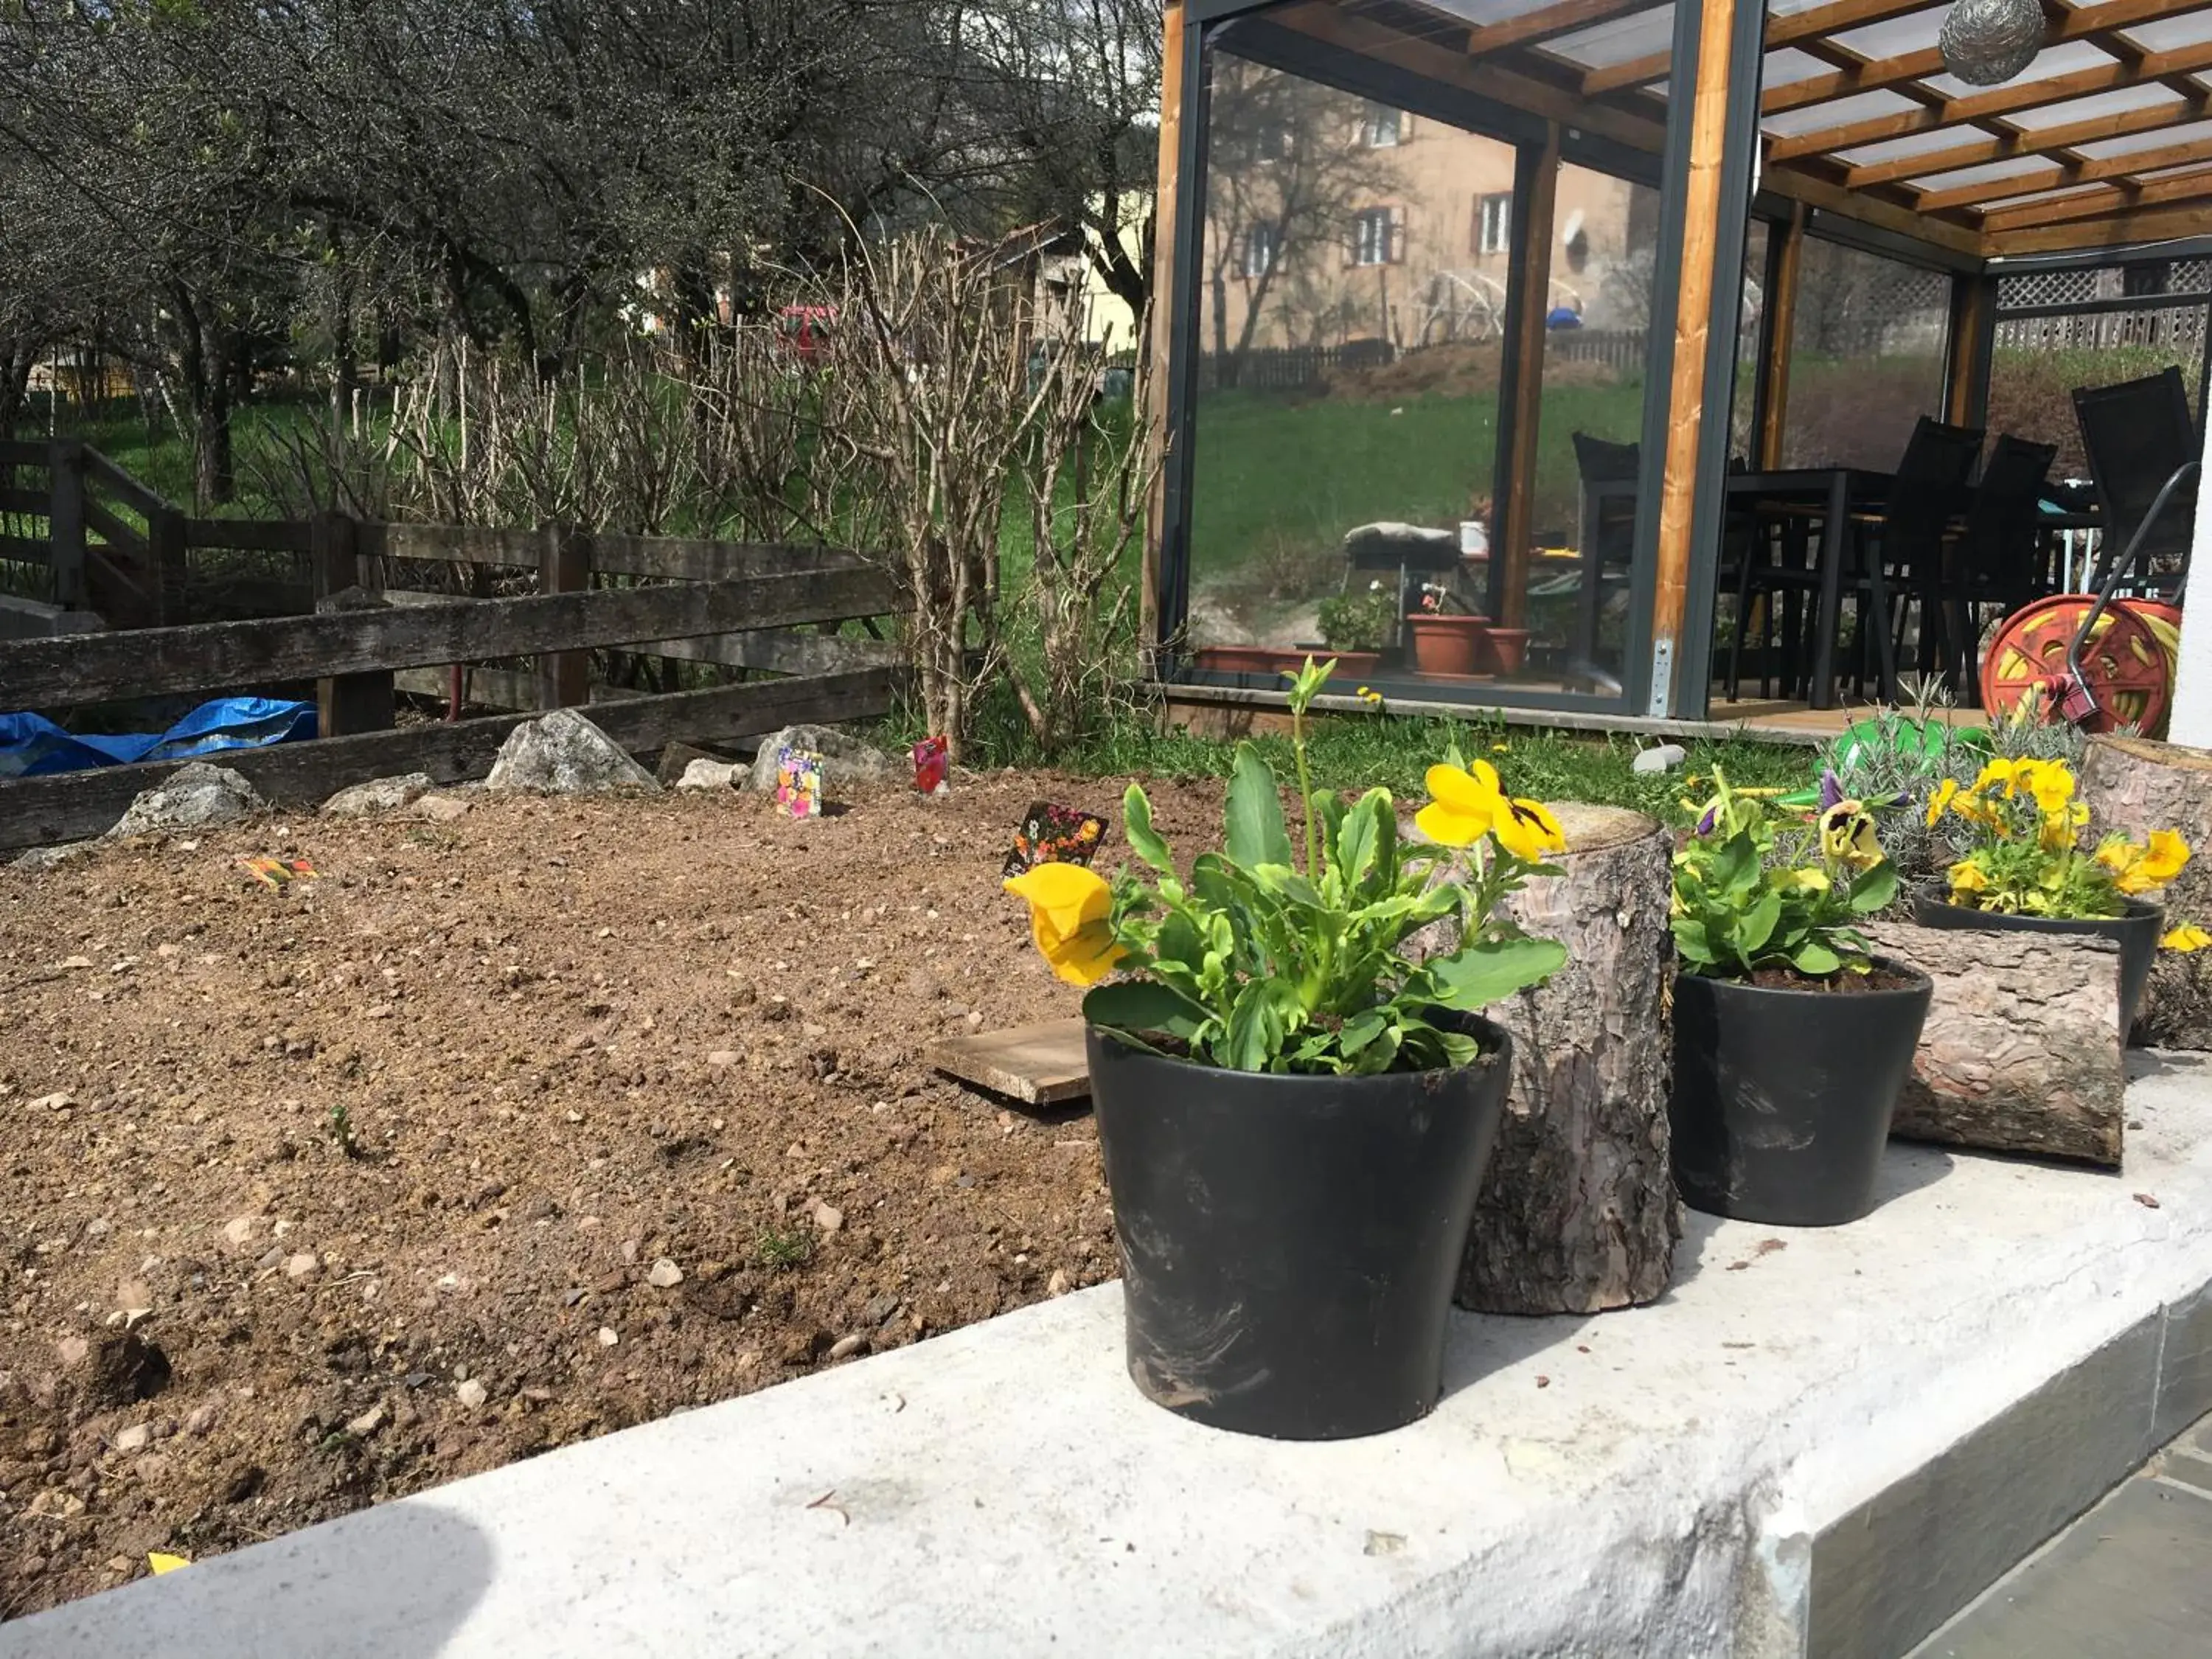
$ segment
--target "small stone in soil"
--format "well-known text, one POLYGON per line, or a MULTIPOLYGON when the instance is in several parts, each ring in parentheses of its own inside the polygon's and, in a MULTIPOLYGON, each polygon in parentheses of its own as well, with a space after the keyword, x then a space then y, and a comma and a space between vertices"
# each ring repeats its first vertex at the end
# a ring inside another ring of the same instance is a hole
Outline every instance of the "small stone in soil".
POLYGON ((859 1352, 866 1345, 866 1338, 860 1334, 852 1334, 839 1339, 830 1346, 827 1358, 832 1361, 842 1359, 859 1352))
POLYGON ((283 1261, 283 1270, 287 1277, 297 1280, 311 1277, 320 1269, 319 1259, 311 1252, 301 1252, 289 1256, 283 1261))
POLYGON ((619 1342, 618 1334, 611 1327, 600 1327, 597 1334, 597 1341, 604 1347, 612 1347, 619 1342))
POLYGON ((357 1437, 365 1438, 377 1431, 386 1420, 387 1412, 380 1401, 368 1411, 351 1419, 346 1425, 347 1431, 357 1437))
POLYGON ((151 1439, 151 1425, 138 1423, 119 1430, 113 1437, 112 1444, 118 1452, 132 1453, 143 1450, 151 1439))
POLYGON ((817 1201, 811 1211, 811 1218, 817 1226, 825 1232, 836 1232, 843 1224, 844 1218, 842 1211, 826 1202, 817 1201))
POLYGON ((473 1378, 459 1383, 456 1389, 456 1396, 463 1406, 471 1410, 483 1407, 488 1397, 483 1383, 473 1378))
POLYGON ((1047 1286, 1048 1295, 1057 1296, 1063 1294, 1069 1287, 1069 1278, 1064 1270, 1055 1269, 1050 1276, 1047 1286))
POLYGON ((197 1437, 204 1437, 212 1430, 217 1419, 217 1409, 212 1402, 201 1405, 188 1414, 184 1422, 185 1431, 197 1437))
POLYGON ((663 1256, 653 1263, 648 1273, 648 1283, 657 1288, 672 1288, 683 1283, 684 1276, 682 1269, 671 1259, 663 1256))
POLYGON ((252 1242, 259 1225, 260 1218, 250 1214, 235 1217, 222 1225, 222 1233, 225 1243, 234 1248, 243 1248, 252 1242))

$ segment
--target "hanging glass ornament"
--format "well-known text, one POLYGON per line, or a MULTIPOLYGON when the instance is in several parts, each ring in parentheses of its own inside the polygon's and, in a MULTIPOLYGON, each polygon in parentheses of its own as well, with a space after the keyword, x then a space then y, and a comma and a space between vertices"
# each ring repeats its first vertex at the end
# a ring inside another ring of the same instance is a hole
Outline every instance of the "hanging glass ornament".
POLYGON ((2013 79, 2029 65, 2044 45, 2047 21, 2038 0, 1957 0, 1940 27, 1938 47, 1946 69, 1957 78, 1975 86, 1993 86, 2013 79))

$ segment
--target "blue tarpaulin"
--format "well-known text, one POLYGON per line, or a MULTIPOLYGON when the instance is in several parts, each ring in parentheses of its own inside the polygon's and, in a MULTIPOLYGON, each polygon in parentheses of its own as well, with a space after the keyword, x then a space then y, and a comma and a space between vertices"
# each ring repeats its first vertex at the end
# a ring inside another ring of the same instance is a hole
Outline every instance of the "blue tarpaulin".
POLYGON ((177 761, 214 751, 307 738, 316 736, 316 708, 313 703, 255 697, 218 699, 198 707, 162 733, 108 735, 74 733, 33 713, 0 714, 0 779, 47 775, 130 763, 177 761))

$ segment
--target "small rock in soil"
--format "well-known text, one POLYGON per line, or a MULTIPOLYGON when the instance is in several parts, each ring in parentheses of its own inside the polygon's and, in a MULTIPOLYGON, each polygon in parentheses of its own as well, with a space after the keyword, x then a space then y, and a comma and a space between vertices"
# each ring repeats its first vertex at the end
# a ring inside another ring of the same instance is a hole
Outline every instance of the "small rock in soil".
POLYGON ((116 1450, 124 1453, 136 1453, 144 1449, 151 1439, 151 1426, 145 1424, 137 1424, 121 1429, 113 1436, 112 1443, 116 1450))
POLYGON ((348 1421, 346 1427, 348 1431, 359 1437, 366 1438, 377 1431, 386 1421, 388 1414, 385 1406, 380 1401, 367 1411, 348 1421))
POLYGON ((742 787, 750 769, 741 763, 723 763, 703 757, 690 761, 674 786, 679 792, 722 791, 742 787))
POLYGON ((64 1367, 72 1368, 83 1364, 89 1355, 89 1344, 84 1337, 72 1335, 59 1339, 56 1344, 57 1355, 64 1367))
POLYGON ((286 1276, 296 1280, 313 1276, 320 1268, 319 1259, 311 1252, 301 1252, 287 1257, 283 1265, 286 1276))
POLYGON ((378 778, 343 789, 328 799, 320 809, 325 815, 340 817, 358 817, 394 811, 415 803, 435 787, 428 775, 418 772, 403 775, 378 778))
POLYGON ((611 1327, 602 1327, 598 1329, 596 1340, 602 1347, 611 1347, 617 1345, 620 1340, 618 1334, 611 1327))
POLYGON ((859 1334, 851 1334, 837 1340, 830 1348, 827 1357, 831 1361, 843 1359, 860 1352, 866 1343, 866 1337, 859 1334))
POLYGON ((672 1288, 681 1284, 684 1276, 681 1268, 672 1259, 662 1257, 654 1261, 648 1273, 648 1283, 656 1288, 672 1288))
POLYGON ((196 1437, 204 1437, 214 1428, 219 1415, 216 1406, 210 1402, 198 1407, 185 1417, 183 1426, 185 1432, 196 1437))
POLYGON ((465 798, 450 793, 432 793, 416 801, 410 809, 412 817, 431 823, 449 823, 465 814, 470 809, 470 803, 465 798))
POLYGON ((260 1225, 260 1217, 248 1214, 235 1217, 223 1225, 222 1234, 226 1243, 234 1248, 244 1248, 252 1242, 260 1225))
POLYGON ((185 763, 157 787, 140 793, 106 836, 116 839, 154 832, 201 828, 234 821, 270 809, 247 780, 236 771, 199 762, 185 763))
POLYGON ((893 1317, 902 1304, 901 1299, 896 1294, 886 1292, 872 1297, 866 1306, 864 1316, 868 1324, 879 1326, 893 1317))
POLYGON ((659 783, 581 713, 564 708, 517 726, 507 738, 483 786, 487 793, 536 792, 565 794, 604 793, 625 787, 658 793, 659 783))
POLYGON ((1050 1276, 1047 1286, 1048 1294, 1056 1297, 1062 1294, 1069 1288, 1069 1278, 1064 1270, 1055 1269, 1050 1276))
POLYGON ((844 1218, 841 1210, 825 1202, 817 1201, 812 1208, 811 1218, 817 1226, 824 1232, 836 1232, 843 1226, 844 1218))
POLYGON ((456 1389, 456 1396, 464 1407, 474 1410, 484 1405, 489 1395, 483 1382, 475 1379, 469 1379, 459 1383, 456 1389))

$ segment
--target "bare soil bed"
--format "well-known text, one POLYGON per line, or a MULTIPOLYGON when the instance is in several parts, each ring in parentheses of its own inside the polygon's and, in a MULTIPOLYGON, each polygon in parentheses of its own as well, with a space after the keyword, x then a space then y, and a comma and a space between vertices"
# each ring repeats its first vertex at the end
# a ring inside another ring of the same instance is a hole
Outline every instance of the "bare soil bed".
MULTIPOLYGON (((198 1558, 673 1411, 756 1389, 1113 1276, 1112 1226, 1089 1117, 1009 1112, 921 1066, 930 1039, 1073 1012, 1077 1000, 1029 947, 1025 914, 999 890, 1000 860, 1025 803, 1038 796, 1110 809, 1121 786, 1012 774, 972 781, 948 800, 881 793, 802 824, 751 795, 585 801, 481 798, 453 821, 287 819, 117 848, 41 874, 0 873, 0 1618, 29 1612, 144 1574, 149 1550, 198 1558), (264 854, 309 859, 320 876, 275 891, 251 882, 239 860, 264 854)), ((1218 786, 1156 789, 1162 827, 1194 848, 1216 832, 1218 786)))

